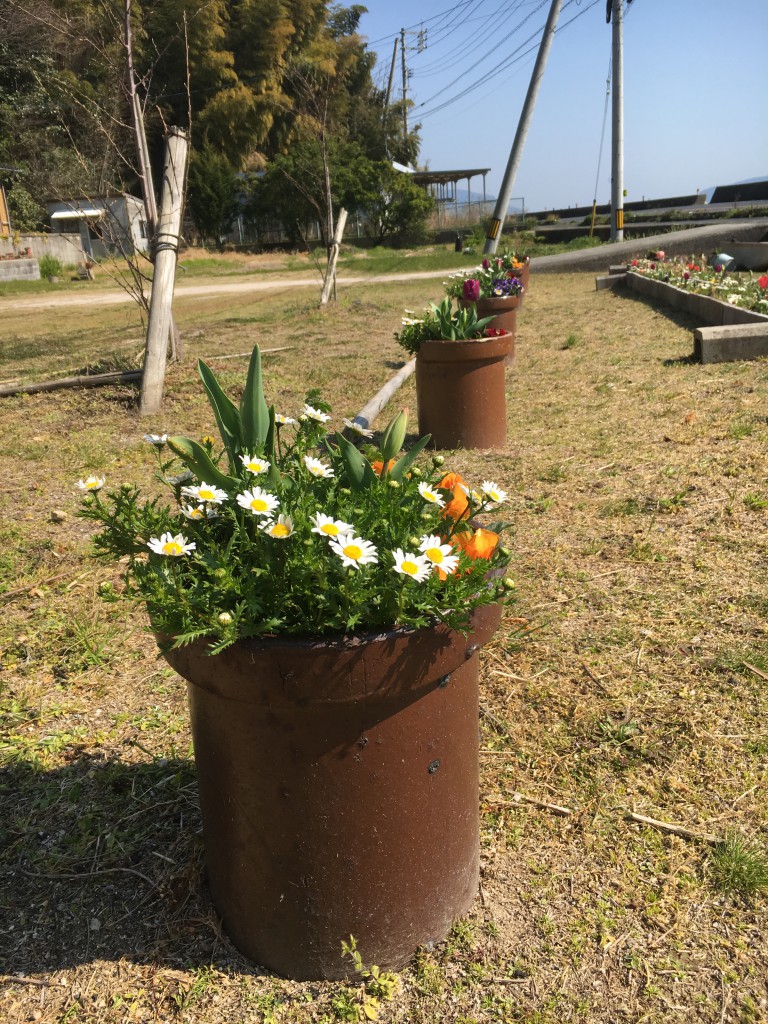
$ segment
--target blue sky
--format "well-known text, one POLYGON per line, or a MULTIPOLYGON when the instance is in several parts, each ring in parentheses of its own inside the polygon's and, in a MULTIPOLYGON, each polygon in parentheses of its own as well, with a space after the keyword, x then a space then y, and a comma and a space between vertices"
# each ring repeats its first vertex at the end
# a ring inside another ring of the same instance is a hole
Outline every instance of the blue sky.
MULTIPOLYGON (((768 0, 632 0, 624 15, 624 181, 628 200, 690 194, 715 185, 768 175, 768 132, 764 110, 768 95, 768 0)), ((359 29, 379 56, 377 79, 386 84, 395 34, 408 28, 409 95, 417 105, 409 116, 422 123, 420 163, 434 170, 489 166, 488 192, 495 195, 500 186, 551 0, 370 0, 359 29), (419 28, 425 27, 427 48, 417 52, 419 28)), ((611 27, 605 21, 606 0, 564 0, 513 192, 530 210, 610 201, 610 102, 598 177, 598 161, 611 51, 611 27)), ((394 84, 396 97, 402 94, 399 55, 394 84)), ((483 188, 478 177, 472 190, 483 188)))

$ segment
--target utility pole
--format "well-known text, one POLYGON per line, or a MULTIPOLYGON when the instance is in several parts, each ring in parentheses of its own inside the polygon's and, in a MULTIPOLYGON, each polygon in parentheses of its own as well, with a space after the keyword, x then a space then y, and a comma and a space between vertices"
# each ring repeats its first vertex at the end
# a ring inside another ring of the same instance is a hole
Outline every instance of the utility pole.
POLYGON ((623 242, 624 211, 623 206, 623 67, 623 17, 622 10, 623 0, 607 0, 607 20, 612 22, 612 168, 611 191, 611 242, 623 242))
POLYGON ((399 38, 395 36, 394 41, 394 45, 386 93, 384 105, 384 111, 383 118, 386 122, 386 114, 389 106, 395 70, 397 53, 399 38))
POLYGON ((561 6, 561 0, 553 0, 542 38, 507 165, 493 215, 486 238, 484 249, 485 254, 495 253, 508 208, 515 179, 546 62, 553 38, 561 6))
POLYGON ((408 133, 407 91, 407 78, 408 80, 407 67, 405 29, 401 28, 400 36, 401 50, 402 83, 403 103, 403 123, 404 143, 407 139, 408 133))

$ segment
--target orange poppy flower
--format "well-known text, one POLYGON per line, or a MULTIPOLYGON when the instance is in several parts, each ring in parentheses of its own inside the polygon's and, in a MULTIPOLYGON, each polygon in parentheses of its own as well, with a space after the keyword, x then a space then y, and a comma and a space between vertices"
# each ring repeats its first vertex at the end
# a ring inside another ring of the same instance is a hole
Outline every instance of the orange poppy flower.
POLYGON ((453 499, 443 507, 443 516, 457 521, 467 514, 469 507, 466 488, 462 477, 456 473, 450 473, 445 475, 439 483, 437 487, 449 490, 453 493, 453 499))
MULTIPOLYGON (((377 475, 381 474, 383 467, 383 461, 379 460, 380 461, 374 461, 371 465, 372 469, 377 475)), ((387 472, 389 473, 395 464, 396 460, 394 459, 390 459, 387 465, 387 472)))
POLYGON ((492 531, 481 528, 477 528, 474 533, 462 532, 455 535, 460 546, 471 559, 489 559, 500 539, 499 535, 492 531))

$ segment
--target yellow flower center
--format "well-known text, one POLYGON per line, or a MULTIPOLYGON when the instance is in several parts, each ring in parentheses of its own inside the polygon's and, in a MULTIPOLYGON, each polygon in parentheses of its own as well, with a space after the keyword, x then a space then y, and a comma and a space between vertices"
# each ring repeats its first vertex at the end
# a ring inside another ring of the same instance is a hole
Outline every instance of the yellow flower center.
POLYGON ((163 548, 163 552, 167 555, 177 556, 182 554, 183 552, 181 545, 174 541, 164 543, 163 548))
POLYGON ((267 502, 263 499, 255 499, 250 503, 250 507, 255 511, 264 512, 262 511, 267 511, 268 507, 267 502))
POLYGON ((358 560, 362 555, 362 549, 358 545, 350 544, 345 546, 343 550, 344 555, 352 560, 358 560))
POLYGON ((253 461, 248 463, 247 468, 254 473, 258 473, 262 472, 263 468, 262 463, 253 461))
POLYGON ((192 510, 189 516, 192 519, 203 519, 203 511, 197 507, 196 509, 192 510))
POLYGON ((99 480, 87 480, 86 483, 86 489, 99 489, 99 480))
POLYGON ((423 493, 424 498, 429 501, 436 502, 437 500, 437 495, 430 491, 425 489, 423 493))
POLYGON ((401 564, 401 568, 403 572, 412 575, 412 576, 417 574, 419 570, 418 566, 415 562, 408 560, 404 560, 401 564))
POLYGON ((279 523, 274 525, 270 531, 271 535, 275 537, 286 537, 290 535, 290 531, 288 527, 284 524, 279 523))
POLYGON ((320 528, 321 532, 327 535, 332 536, 336 536, 339 534, 339 530, 334 523, 325 523, 320 528))
POLYGON ((207 501, 214 500, 215 496, 214 492, 210 490, 206 489, 200 489, 199 494, 200 499, 207 501))
POLYGON ((443 553, 439 547, 433 547, 426 549, 425 554, 429 560, 436 564, 441 564, 444 558, 443 553))

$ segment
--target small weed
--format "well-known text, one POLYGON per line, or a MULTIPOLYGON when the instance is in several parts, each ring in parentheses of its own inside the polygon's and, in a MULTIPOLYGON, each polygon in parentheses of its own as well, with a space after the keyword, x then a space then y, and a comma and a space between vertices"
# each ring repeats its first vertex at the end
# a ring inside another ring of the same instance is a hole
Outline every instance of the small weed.
POLYGON ((618 745, 626 742, 635 735, 640 732, 640 725, 633 719, 627 722, 616 722, 609 718, 599 724, 599 728, 603 741, 618 745))
POLYGON ((570 334, 563 343, 562 348, 564 350, 568 350, 574 348, 578 343, 578 337, 574 334, 570 334))
POLYGON ((634 497, 606 503, 600 511, 600 515, 604 517, 616 517, 642 514, 645 510, 643 503, 637 498, 634 497))
POLYGON ((551 483, 556 483, 565 480, 567 477, 567 470, 562 465, 556 464, 544 470, 539 474, 538 479, 544 482, 551 483))
POLYGON ((666 560, 664 555, 659 552, 648 542, 634 542, 629 551, 629 556, 636 561, 645 562, 663 562, 666 560))
POLYGON ((713 885, 720 891, 728 893, 737 893, 744 896, 752 896, 768 890, 768 857, 765 852, 739 834, 732 833, 714 847, 709 858, 710 871, 713 885))
MULTIPOLYGON (((354 936, 350 936, 349 943, 342 941, 342 954, 351 960, 356 974, 362 978, 363 982, 362 1002, 358 1003, 359 1013, 363 1019, 372 1020, 377 1020, 382 1001, 388 1001, 393 998, 399 988, 399 979, 397 975, 391 972, 381 971, 377 965, 373 965, 369 968, 365 967, 354 936)), ((341 1017, 346 1020, 351 1018, 341 1017)))
POLYGON ((754 423, 750 421, 742 419, 737 419, 732 422, 728 429, 728 436, 735 440, 740 440, 745 438, 751 436, 754 431, 754 423))
POLYGON ((760 511, 768 508, 768 496, 761 493, 749 493, 744 496, 743 500, 745 507, 752 511, 760 511))

